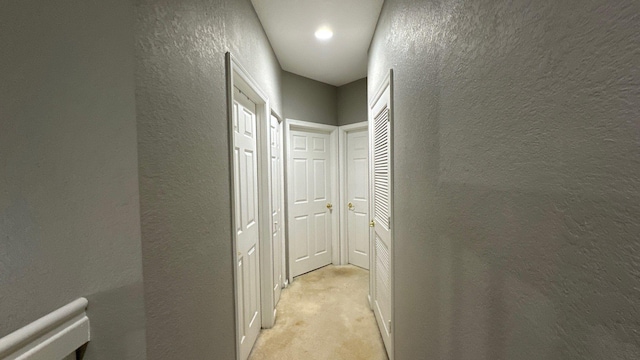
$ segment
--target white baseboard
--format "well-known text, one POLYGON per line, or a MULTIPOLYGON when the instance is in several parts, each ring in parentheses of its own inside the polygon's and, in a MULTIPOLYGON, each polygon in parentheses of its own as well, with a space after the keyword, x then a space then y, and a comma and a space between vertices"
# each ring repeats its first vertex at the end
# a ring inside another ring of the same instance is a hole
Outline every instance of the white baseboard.
POLYGON ((0 339, 0 359, 7 360, 52 360, 65 358, 90 340, 90 327, 89 320, 85 312, 88 302, 85 298, 80 298, 0 339))

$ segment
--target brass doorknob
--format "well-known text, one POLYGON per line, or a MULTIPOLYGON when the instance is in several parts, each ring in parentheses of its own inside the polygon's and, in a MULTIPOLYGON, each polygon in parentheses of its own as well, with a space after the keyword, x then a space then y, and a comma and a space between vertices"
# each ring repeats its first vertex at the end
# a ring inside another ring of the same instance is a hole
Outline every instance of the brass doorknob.
POLYGON ((349 210, 352 210, 356 207, 352 204, 354 203, 349 202, 348 205, 347 204, 349 210))
POLYGON ((327 203, 326 208, 330 210, 332 210, 333 205, 331 203, 327 203))
POLYGON ((371 220, 369 224, 370 227, 375 227, 375 223, 374 220, 371 220))

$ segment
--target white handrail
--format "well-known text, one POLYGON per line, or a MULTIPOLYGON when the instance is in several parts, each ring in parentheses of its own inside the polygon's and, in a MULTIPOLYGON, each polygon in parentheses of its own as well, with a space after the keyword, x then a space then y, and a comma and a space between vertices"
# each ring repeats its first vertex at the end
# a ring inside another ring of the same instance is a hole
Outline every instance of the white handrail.
MULTIPOLYGON (((87 298, 80 298, 15 331, 0 339, 0 359, 10 358, 21 359, 26 359, 39 358, 37 352, 55 342, 66 341, 61 334, 71 334, 72 342, 67 346, 62 346, 64 348, 71 346, 80 347, 89 340, 89 321, 85 313, 88 303, 87 298)), ((61 346, 55 346, 57 349, 61 346)))

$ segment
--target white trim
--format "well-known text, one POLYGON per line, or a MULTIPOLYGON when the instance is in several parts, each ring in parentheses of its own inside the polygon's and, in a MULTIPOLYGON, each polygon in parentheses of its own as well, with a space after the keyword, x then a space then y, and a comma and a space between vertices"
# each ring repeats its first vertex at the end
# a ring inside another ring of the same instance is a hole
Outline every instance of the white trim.
POLYGON ((280 116, 272 107, 271 111, 271 115, 275 117, 278 121, 278 122, 283 124, 284 120, 283 120, 282 116, 280 116))
POLYGON ((282 125, 280 133, 280 154, 282 170, 281 172, 282 176, 281 183, 281 210, 282 208, 281 219, 282 223, 281 230, 283 239, 282 258, 282 278, 281 291, 285 289, 289 284, 288 279, 287 267, 288 261, 287 255, 288 253, 288 244, 287 240, 288 232, 288 210, 286 194, 286 185, 287 187, 286 172, 287 160, 285 156, 285 128, 286 126, 283 118, 277 117, 282 125))
MULTIPOLYGON (((338 130, 339 146, 338 144, 339 162, 339 182, 340 186, 339 195, 339 206, 342 210, 348 201, 347 196, 347 185, 346 181, 347 167, 347 153, 346 146, 348 133, 354 131, 364 130, 368 129, 368 121, 361 122, 347 125, 339 126, 338 130)), ((348 264, 348 241, 346 231, 348 211, 341 211, 339 231, 340 231, 339 241, 340 245, 340 264, 344 265, 348 264)))
MULTIPOLYGON (((275 320, 273 297, 265 294, 270 294, 273 288, 272 257, 270 244, 272 219, 269 209, 270 178, 269 171, 270 148, 269 143, 270 110, 269 99, 249 73, 231 53, 227 51, 226 55, 227 81, 227 97, 229 152, 230 169, 233 169, 234 138, 233 133, 233 90, 235 86, 239 89, 256 104, 258 161, 258 204, 259 234, 258 249, 260 265, 261 321, 263 329, 273 327, 275 320)), ((230 203, 232 223, 231 229, 234 290, 236 357, 240 357, 238 313, 237 265, 237 251, 236 247, 237 239, 235 231, 235 203, 233 199, 230 203)), ((230 198, 234 199, 234 171, 230 171, 230 198)))
POLYGON ((340 130, 344 132, 350 132, 356 130, 368 129, 368 121, 363 121, 361 122, 339 126, 339 130, 340 130))
MULTIPOLYGON (((369 112, 371 109, 384 93, 388 86, 389 87, 390 87, 392 75, 392 70, 390 70, 390 73, 386 75, 382 82, 375 93, 374 92, 374 96, 369 102, 369 112)), ((371 118, 369 113, 369 115, 369 121, 371 118)))
POLYGON ((287 135, 286 134, 286 124, 283 118, 272 109, 272 115, 275 116, 282 125, 282 130, 280 134, 281 153, 280 154, 282 162, 282 173, 283 177, 281 184, 282 203, 281 205, 282 211, 281 218, 283 225, 281 228, 282 234, 284 241, 282 259, 282 266, 283 282, 281 285, 282 290, 288 287, 289 282, 288 271, 288 224, 287 179, 287 159, 285 156, 287 153, 285 148, 287 135))
MULTIPOLYGON (((289 205, 289 186, 288 181, 289 161, 291 157, 291 146, 289 142, 290 136, 290 131, 298 129, 300 130, 324 132, 330 134, 332 156, 332 160, 336 165, 339 163, 338 154, 338 127, 333 125, 327 125, 287 118, 285 120, 285 146, 286 150, 285 173, 286 204, 289 205)), ((340 207, 334 206, 331 217, 333 226, 332 237, 332 264, 340 264, 339 226, 335 226, 338 222, 340 218, 340 207)), ((332 165, 330 175, 333 189, 335 189, 334 198, 330 203, 335 204, 337 199, 339 199, 339 183, 337 167, 332 165)), ((286 259, 288 284, 293 283, 293 274, 291 270, 291 262, 289 248, 288 230, 287 232, 286 244, 287 246, 287 255, 286 259)), ((289 227, 289 222, 288 205, 287 207, 287 221, 286 226, 289 227)))
POLYGON ((331 125, 322 124, 286 118, 285 123, 290 127, 295 129, 296 128, 306 130, 315 130, 329 133, 333 133, 337 128, 337 126, 331 125))
POLYGON ((89 320, 85 312, 88 302, 86 298, 80 298, 68 304, 0 339, 0 358, 4 360, 35 360, 62 359, 73 353, 90 340, 90 331, 89 320))
POLYGON ((395 256, 395 207, 394 203, 395 199, 394 193, 395 179, 395 162, 394 158, 395 150, 394 128, 395 120, 394 111, 395 107, 394 102, 394 74, 393 69, 389 69, 388 79, 384 80, 388 83, 389 91, 389 120, 391 125, 390 128, 390 202, 391 206, 390 208, 391 244, 392 244, 390 253, 391 259, 391 270, 390 268, 391 288, 390 300, 391 306, 391 327, 392 331, 390 336, 392 347, 390 358, 389 360, 394 360, 395 356, 395 338, 396 330, 395 299, 396 290, 395 285, 395 265, 396 261, 395 256))
MULTIPOLYGON (((274 299, 274 306, 273 313, 274 323, 277 316, 277 301, 275 301, 275 289, 277 285, 280 289, 280 299, 282 291, 286 286, 287 282, 286 263, 286 226, 287 228, 286 213, 285 186, 285 165, 286 161, 284 157, 284 129, 285 125, 282 117, 280 117, 272 108, 271 113, 271 121, 276 120, 280 128, 278 132, 279 142, 280 174, 282 178, 280 182, 280 187, 279 191, 280 197, 280 230, 279 228, 281 243, 281 281, 278 285, 273 283, 274 287, 271 292, 271 295, 274 299)), ((269 147, 272 151, 271 141, 270 141, 269 147)), ((270 177, 271 181, 274 177, 273 175, 270 177)), ((270 214, 272 214, 272 209, 270 209, 270 214)), ((271 233, 271 239, 273 238, 273 234, 271 233)))
MULTIPOLYGON (((395 238, 394 209, 394 122, 394 98, 393 69, 390 69, 372 98, 369 102, 368 111, 368 121, 371 129, 373 129, 373 118, 375 115, 372 110, 378 101, 385 93, 388 89, 389 93, 388 106, 389 110, 390 134, 390 186, 389 190, 390 202, 390 233, 391 241, 390 252, 391 266, 390 270, 391 290, 390 298, 391 310, 390 320, 391 324, 391 329, 389 339, 390 347, 387 351, 390 360, 395 359, 395 336, 396 332, 395 315, 395 238)), ((369 291, 370 305, 373 309, 375 299, 373 295, 375 283, 375 253, 373 249, 375 245, 370 236, 370 284, 369 291)), ((373 156, 371 153, 373 149, 372 137, 370 131, 369 142, 369 174, 373 174, 373 156)), ((373 208, 374 204, 373 190, 370 183, 369 196, 370 217, 374 214, 373 208)), ((376 314, 376 320, 379 320, 376 314)))
POLYGON ((288 224, 287 215, 286 186, 286 164, 287 162, 285 156, 285 126, 284 119, 280 116, 272 109, 272 114, 282 126, 280 133, 280 156, 282 168, 282 174, 280 194, 282 194, 281 199, 281 207, 282 211, 281 216, 282 225, 280 230, 282 233, 283 242, 282 251, 282 276, 281 291, 288 286, 287 263, 287 228, 288 224))

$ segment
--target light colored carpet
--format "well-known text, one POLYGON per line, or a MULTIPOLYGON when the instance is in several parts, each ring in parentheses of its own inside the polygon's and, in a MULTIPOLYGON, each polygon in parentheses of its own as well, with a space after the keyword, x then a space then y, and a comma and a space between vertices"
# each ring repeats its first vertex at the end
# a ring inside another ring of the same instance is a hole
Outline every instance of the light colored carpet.
POLYGON ((369 272, 354 266, 335 266, 331 265, 295 278, 293 284, 283 291, 277 310, 276 325, 271 329, 263 329, 249 358, 251 360, 291 359, 318 360, 336 359, 355 360, 386 360, 387 357, 375 319, 367 301, 369 272))

